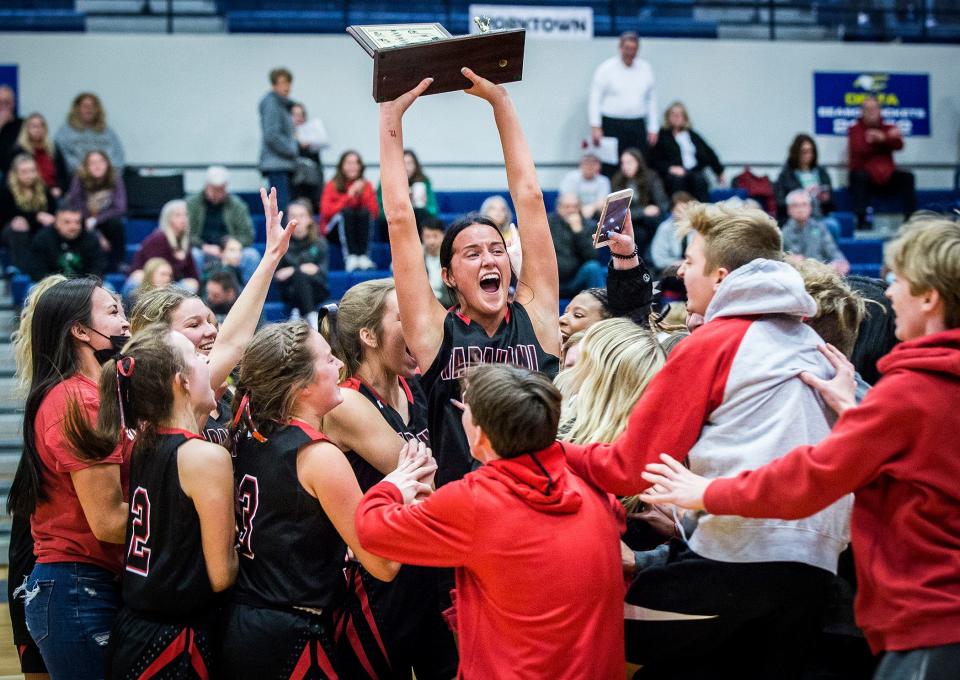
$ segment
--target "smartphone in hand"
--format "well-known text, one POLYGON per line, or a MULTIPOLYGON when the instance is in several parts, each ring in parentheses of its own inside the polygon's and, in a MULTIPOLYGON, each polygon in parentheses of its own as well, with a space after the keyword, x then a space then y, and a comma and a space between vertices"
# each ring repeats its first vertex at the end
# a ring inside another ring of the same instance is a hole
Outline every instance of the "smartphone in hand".
POLYGON ((595 249, 609 245, 612 233, 621 233, 623 229, 628 216, 633 195, 633 189, 627 189, 612 193, 606 197, 601 215, 593 241, 595 249))

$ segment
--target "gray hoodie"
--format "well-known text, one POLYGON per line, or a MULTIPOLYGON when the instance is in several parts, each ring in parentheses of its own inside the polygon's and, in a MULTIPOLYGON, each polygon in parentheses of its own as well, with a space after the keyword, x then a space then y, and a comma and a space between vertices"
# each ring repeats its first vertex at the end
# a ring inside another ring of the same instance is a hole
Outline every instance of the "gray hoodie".
MULTIPOLYGON (((792 266, 770 260, 758 259, 733 271, 721 283, 705 314, 706 323, 725 317, 761 316, 752 321, 741 338, 727 376, 722 404, 710 413, 696 444, 688 451, 691 471, 709 478, 734 476, 742 471, 755 469, 781 456, 800 444, 816 444, 829 433, 835 417, 818 396, 797 377, 804 370, 823 378, 833 377, 833 369, 816 348, 823 340, 801 320, 816 314, 816 302, 806 293, 802 279, 792 266)), ((800 521, 705 515, 690 542, 692 550, 705 557, 728 562, 799 561, 836 572, 837 557, 849 541, 849 521, 853 496, 848 496, 818 513, 800 521)))

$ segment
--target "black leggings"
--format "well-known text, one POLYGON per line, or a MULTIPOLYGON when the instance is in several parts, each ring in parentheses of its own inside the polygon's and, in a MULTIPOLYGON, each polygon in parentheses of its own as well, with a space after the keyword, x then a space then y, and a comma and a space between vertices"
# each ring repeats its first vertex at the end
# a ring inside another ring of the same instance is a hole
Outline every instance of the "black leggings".
POLYGON ((664 183, 667 194, 672 196, 677 191, 685 191, 691 194, 700 202, 709 202, 709 184, 707 179, 703 172, 699 170, 687 170, 684 176, 677 176, 668 172, 663 175, 664 183))
POLYGON ((370 236, 372 225, 372 219, 369 211, 364 208, 345 208, 334 218, 337 228, 328 234, 328 239, 341 245, 345 251, 344 255, 364 255, 368 254, 370 236))
POLYGON ((317 276, 310 276, 297 269, 292 276, 281 284, 281 291, 284 299, 290 307, 296 308, 304 315, 316 310, 319 304, 323 303, 328 298, 328 290, 324 280, 317 276))
POLYGON ((107 264, 106 271, 111 272, 118 271, 121 264, 125 262, 126 254, 125 226, 122 219, 117 218, 102 222, 98 222, 96 228, 106 239, 110 244, 110 251, 105 253, 105 257, 107 264))

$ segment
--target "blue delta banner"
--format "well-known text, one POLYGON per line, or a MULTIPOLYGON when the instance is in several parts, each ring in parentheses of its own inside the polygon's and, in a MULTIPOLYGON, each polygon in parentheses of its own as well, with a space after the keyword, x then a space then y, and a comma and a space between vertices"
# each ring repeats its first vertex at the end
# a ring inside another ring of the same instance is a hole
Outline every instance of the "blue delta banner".
POLYGON ((815 130, 817 135, 836 135, 845 136, 849 127, 859 118, 861 105, 865 97, 873 94, 881 104, 884 120, 897 125, 905 136, 931 136, 930 113, 929 74, 863 72, 814 72, 814 106, 815 130))

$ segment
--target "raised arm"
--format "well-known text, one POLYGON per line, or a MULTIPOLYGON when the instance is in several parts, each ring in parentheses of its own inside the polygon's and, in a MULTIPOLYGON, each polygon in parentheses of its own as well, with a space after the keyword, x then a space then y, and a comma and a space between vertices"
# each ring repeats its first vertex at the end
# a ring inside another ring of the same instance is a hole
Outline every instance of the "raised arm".
POLYGON ((266 250, 259 264, 225 319, 209 356, 211 386, 215 389, 219 388, 239 361, 245 348, 255 333, 274 273, 287 249, 296 224, 292 219, 284 229, 281 225, 282 213, 278 211, 275 189, 271 188, 270 195, 262 187, 260 191, 266 218, 266 250))
POLYGON ((433 293, 424 263, 422 247, 409 194, 409 186, 403 158, 403 142, 402 119, 404 113, 433 80, 425 78, 418 86, 395 100, 380 105, 380 152, 382 199, 385 217, 387 221, 398 303, 405 341, 422 371, 426 371, 432 363, 441 346, 445 311, 433 293))
POLYGON ((529 312, 540 344, 547 353, 559 355, 560 349, 558 329, 559 319, 559 285, 556 255, 550 231, 542 192, 536 174, 536 169, 517 114, 505 88, 479 76, 465 67, 462 72, 474 85, 465 92, 485 100, 491 104, 501 141, 509 189, 516 210, 522 245, 523 271, 517 298, 529 312))

